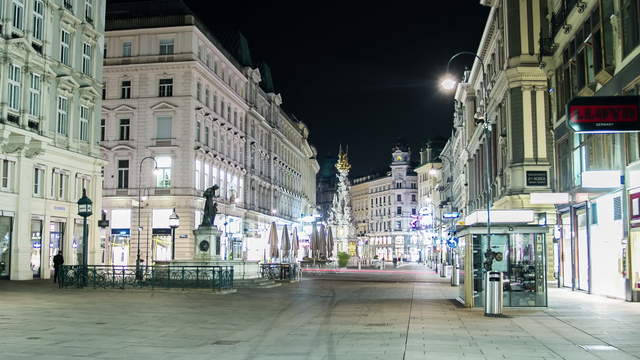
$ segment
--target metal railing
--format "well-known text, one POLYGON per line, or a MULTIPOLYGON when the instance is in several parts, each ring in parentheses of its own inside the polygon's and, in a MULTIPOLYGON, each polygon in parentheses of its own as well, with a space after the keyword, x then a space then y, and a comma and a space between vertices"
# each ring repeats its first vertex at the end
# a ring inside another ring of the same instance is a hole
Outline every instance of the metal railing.
POLYGON ((264 263, 260 265, 260 269, 261 277, 265 279, 273 280, 288 281, 295 280, 299 279, 300 268, 297 264, 283 263, 264 263))
POLYGON ((69 265, 65 265, 61 268, 59 287, 71 287, 82 288, 86 287, 101 288, 117 288, 121 289, 132 288, 179 288, 183 289, 194 288, 217 290, 229 289, 233 288, 233 266, 181 266, 161 265, 143 267, 141 271, 136 274, 136 266, 69 265))

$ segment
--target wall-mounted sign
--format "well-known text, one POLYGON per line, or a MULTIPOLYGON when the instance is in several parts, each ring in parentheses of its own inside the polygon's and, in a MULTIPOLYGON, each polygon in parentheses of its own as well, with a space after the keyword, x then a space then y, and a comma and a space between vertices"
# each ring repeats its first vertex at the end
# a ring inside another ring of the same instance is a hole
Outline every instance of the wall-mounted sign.
POLYGON ((458 212, 452 212, 448 213, 444 213, 443 216, 444 219, 454 219, 459 218, 461 214, 458 212))
POLYGON ((640 118, 639 114, 640 104, 640 96, 596 96, 592 97, 577 97, 572 99, 567 106, 568 112, 568 124, 570 128, 577 132, 598 133, 640 131, 640 118))
POLYGON ((630 224, 632 228, 636 228, 640 227, 640 193, 633 193, 635 194, 630 194, 629 198, 630 202, 630 224))
POLYGON ((548 186, 548 180, 547 171, 526 171, 526 186, 548 186))

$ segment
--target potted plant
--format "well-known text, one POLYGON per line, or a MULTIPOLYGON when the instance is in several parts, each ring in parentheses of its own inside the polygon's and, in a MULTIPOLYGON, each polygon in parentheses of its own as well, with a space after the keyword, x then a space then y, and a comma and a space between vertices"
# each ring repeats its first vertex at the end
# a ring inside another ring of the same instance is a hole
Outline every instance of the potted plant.
POLYGON ((339 252, 338 255, 338 264, 339 268, 346 268, 349 258, 350 260, 350 255, 344 252, 339 252))

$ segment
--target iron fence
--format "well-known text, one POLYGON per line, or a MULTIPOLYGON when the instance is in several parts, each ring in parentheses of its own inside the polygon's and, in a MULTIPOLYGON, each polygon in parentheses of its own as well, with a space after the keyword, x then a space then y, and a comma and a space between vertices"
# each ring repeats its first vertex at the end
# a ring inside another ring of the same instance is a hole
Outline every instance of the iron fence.
POLYGON ((260 269, 261 277, 266 279, 273 280, 290 281, 299 279, 300 273, 299 275, 300 269, 297 264, 281 263, 264 263, 260 265, 260 269))
POLYGON ((195 288, 218 290, 233 288, 233 266, 172 266, 168 265, 140 267, 138 273, 135 266, 64 265, 61 270, 59 287, 73 287, 82 288, 86 287, 101 288, 117 288, 121 289, 132 288, 180 288, 184 289, 195 288))

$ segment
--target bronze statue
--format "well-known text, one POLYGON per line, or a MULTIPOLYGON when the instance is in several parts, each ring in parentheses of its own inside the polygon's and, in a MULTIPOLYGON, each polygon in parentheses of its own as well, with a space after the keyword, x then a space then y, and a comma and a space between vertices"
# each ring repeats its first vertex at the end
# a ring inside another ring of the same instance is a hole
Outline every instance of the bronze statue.
POLYGON ((203 216, 201 226, 214 226, 214 221, 217 214, 217 203, 214 203, 213 198, 217 196, 217 190, 220 188, 217 184, 205 190, 203 194, 206 199, 205 203, 203 216))

